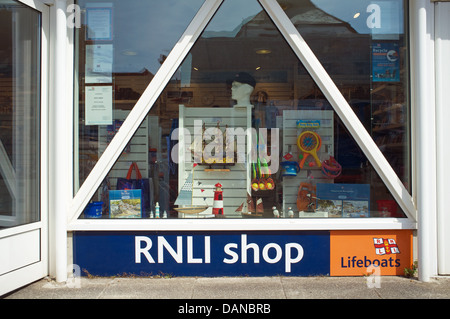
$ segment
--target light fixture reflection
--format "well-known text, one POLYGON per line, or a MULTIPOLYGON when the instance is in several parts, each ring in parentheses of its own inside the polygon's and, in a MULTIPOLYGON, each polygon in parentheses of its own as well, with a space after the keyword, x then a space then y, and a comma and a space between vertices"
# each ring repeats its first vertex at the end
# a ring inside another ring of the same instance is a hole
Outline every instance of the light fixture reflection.
POLYGON ((256 54, 262 54, 260 55, 265 54, 270 54, 271 52, 271 50, 267 49, 258 49, 254 52, 256 52, 256 54))
POLYGON ((136 51, 130 50, 123 50, 122 53, 123 55, 128 56, 136 56, 138 53, 136 51))

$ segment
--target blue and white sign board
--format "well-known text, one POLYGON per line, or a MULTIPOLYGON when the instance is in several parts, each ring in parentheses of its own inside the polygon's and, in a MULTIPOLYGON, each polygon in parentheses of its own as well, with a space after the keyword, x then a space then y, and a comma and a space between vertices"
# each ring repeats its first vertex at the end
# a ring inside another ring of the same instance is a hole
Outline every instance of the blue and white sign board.
POLYGON ((400 82, 400 51, 399 44, 394 42, 373 42, 372 45, 372 82, 400 82))
POLYGON ((74 263, 80 267, 83 275, 110 276, 126 274, 132 274, 140 276, 161 275, 186 276, 271 276, 275 275, 292 276, 306 276, 329 275, 330 263, 330 233, 325 231, 291 232, 124 232, 74 232, 74 263))

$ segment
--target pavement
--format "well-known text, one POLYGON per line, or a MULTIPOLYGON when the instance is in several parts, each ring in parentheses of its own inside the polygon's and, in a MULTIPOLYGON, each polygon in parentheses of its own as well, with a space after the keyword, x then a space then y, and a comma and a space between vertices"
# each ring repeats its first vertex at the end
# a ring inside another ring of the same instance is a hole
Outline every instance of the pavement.
POLYGON ((82 277, 66 283, 58 283, 48 278, 40 280, 0 298, 0 304, 3 314, 11 308, 11 313, 24 315, 27 311, 31 315, 49 313, 75 317, 104 317, 108 315, 116 316, 120 313, 126 316, 142 315, 153 318, 155 314, 169 318, 226 318, 235 317, 239 318, 256 317, 281 319, 296 316, 333 316, 337 314, 342 317, 385 317, 398 318, 419 316, 419 310, 430 315, 448 311, 448 300, 450 296, 450 277, 433 278, 430 282, 421 282, 414 278, 397 277, 294 277, 275 276, 275 277, 182 277, 136 278, 124 277, 108 278, 90 278, 82 277), (432 308, 432 312, 424 310, 432 308))
POLYGON ((275 276, 273 277, 159 277, 118 277, 110 278, 103 277, 97 278, 79 277, 64 283, 58 283, 47 277, 6 295, 0 298, 5 300, 18 299, 121 299, 135 299, 157 300, 168 299, 186 302, 198 300, 215 300, 226 301, 243 299, 248 300, 273 300, 324 299, 358 299, 375 300, 398 299, 410 300, 421 299, 450 299, 450 277, 434 277, 428 282, 422 282, 414 278, 408 278, 400 276, 364 277, 295 277, 275 276))

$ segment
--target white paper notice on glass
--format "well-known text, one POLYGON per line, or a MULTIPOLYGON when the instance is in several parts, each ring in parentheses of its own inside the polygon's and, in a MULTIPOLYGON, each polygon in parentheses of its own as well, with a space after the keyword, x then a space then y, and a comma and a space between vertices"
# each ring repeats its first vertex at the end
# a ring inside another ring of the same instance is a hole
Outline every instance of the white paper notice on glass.
POLYGON ((113 121, 112 116, 112 97, 113 91, 112 86, 85 86, 85 104, 86 108, 85 113, 85 125, 111 125, 113 121))
POLYGON ((92 3, 86 7, 86 40, 99 40, 108 41, 112 40, 113 35, 112 14, 112 10, 113 6, 112 3, 92 3))
POLYGON ((112 76, 113 54, 113 44, 97 44, 95 45, 86 45, 86 66, 85 83, 112 83, 112 76))

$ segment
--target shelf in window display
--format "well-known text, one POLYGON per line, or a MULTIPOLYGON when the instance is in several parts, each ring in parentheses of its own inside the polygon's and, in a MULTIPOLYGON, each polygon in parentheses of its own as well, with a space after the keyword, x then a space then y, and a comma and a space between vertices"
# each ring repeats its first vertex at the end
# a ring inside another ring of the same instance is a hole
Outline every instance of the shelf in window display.
POLYGON ((220 162, 216 162, 216 161, 215 157, 214 159, 210 159, 210 161, 204 159, 203 158, 201 163, 197 163, 200 165, 205 166, 209 166, 211 169, 216 168, 232 166, 236 165, 235 160, 236 159, 224 158, 222 163, 220 162))
POLYGON ((373 112, 374 117, 376 115, 383 114, 387 112, 394 111, 399 111, 399 110, 403 111, 404 105, 405 104, 399 103, 398 103, 388 107, 381 107, 377 110, 373 112))
POLYGON ((403 123, 397 124, 399 123, 374 123, 375 126, 372 131, 375 132, 383 131, 385 130, 402 129, 402 130, 404 129, 404 125, 403 123))

